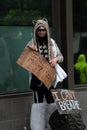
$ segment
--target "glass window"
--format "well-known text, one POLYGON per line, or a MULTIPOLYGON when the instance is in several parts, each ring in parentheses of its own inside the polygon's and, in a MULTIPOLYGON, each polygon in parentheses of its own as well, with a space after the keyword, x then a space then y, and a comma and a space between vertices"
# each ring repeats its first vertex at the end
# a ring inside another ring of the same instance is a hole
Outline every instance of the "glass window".
POLYGON ((16 64, 16 61, 20 55, 27 43, 32 37, 32 20, 35 19, 45 17, 47 18, 50 24, 51 24, 51 1, 49 0, 44 0, 44 2, 41 0, 36 1, 32 0, 12 0, 14 1, 8 0, 2 0, 4 1, 0 1, 0 93, 4 93, 20 91, 26 91, 30 89, 29 86, 29 72, 20 67, 16 64))
POLYGON ((0 25, 20 25, 18 26, 23 25, 21 26, 31 25, 31 21, 34 19, 36 19, 40 17, 46 17, 50 22, 51 18, 51 1, 49 0, 48 1, 44 0, 44 2, 41 0, 36 1, 36 2, 33 0, 12 0, 14 1, 8 0, 2 0, 4 1, 0 1, 0 25))
POLYGON ((75 84, 87 84, 87 0, 73 0, 73 45, 74 61, 74 78, 75 84))

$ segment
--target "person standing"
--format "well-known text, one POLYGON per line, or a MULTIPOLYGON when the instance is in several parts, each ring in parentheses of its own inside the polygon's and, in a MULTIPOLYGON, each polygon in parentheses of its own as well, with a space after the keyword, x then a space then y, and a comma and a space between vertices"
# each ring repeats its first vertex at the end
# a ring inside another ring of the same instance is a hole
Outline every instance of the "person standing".
MULTIPOLYGON (((49 26, 48 22, 46 18, 42 18, 44 19, 33 20, 32 23, 33 21, 33 37, 28 43, 26 46, 27 47, 29 47, 35 51, 37 51, 49 62, 51 66, 55 68, 56 64, 59 63, 63 62, 63 58, 64 59, 62 54, 54 39, 50 36, 49 26)), ((48 91, 47 87, 33 74, 31 74, 32 76, 31 80, 30 87, 33 91, 34 95, 34 103, 35 103, 31 109, 31 120, 30 122, 31 130, 44 130, 45 128, 45 117, 43 117, 47 114, 45 114, 45 110, 46 104, 42 103, 44 102, 44 97, 45 97, 47 104, 51 104, 55 102, 54 101, 52 94, 50 90, 54 88, 53 85, 52 85, 48 91), (38 102, 38 107, 37 105, 38 102)), ((56 111, 56 107, 53 105, 52 111, 50 106, 50 112, 52 113, 54 110, 55 109, 56 111)))
MULTIPOLYGON (((34 25, 33 32, 33 38, 28 42, 27 46, 28 46, 34 50, 39 52, 43 57, 45 57, 46 60, 50 63, 52 67, 54 67, 56 63, 60 63, 63 62, 63 56, 60 51, 59 48, 56 43, 55 40, 50 37, 50 34, 48 22, 46 18, 41 19, 37 20, 38 21, 33 20, 33 27, 34 25)), ((51 103, 54 102, 51 92, 46 87, 37 77, 32 74, 31 84, 30 87, 35 93, 36 90, 38 97, 38 102, 43 102, 43 97, 45 96, 47 103, 51 103)), ((52 85, 52 87, 50 89, 54 87, 52 85)))

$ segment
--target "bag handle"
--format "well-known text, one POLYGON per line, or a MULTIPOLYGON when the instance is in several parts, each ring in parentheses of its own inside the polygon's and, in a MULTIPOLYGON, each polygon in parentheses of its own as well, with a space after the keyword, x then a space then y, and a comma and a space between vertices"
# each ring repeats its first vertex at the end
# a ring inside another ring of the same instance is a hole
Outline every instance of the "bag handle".
POLYGON ((33 94, 33 101, 34 103, 38 103, 39 99, 38 101, 38 95, 37 91, 34 91, 33 94))

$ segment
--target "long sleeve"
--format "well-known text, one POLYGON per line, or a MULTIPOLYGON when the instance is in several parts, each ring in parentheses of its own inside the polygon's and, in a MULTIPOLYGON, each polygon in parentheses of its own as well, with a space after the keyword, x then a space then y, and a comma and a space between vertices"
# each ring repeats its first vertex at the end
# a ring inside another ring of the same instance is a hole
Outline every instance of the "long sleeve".
POLYGON ((55 41, 55 39, 54 41, 51 37, 52 45, 53 47, 52 48, 54 56, 54 57, 58 57, 58 61, 59 63, 63 62, 64 59, 62 54, 60 50, 55 41))
POLYGON ((34 44, 33 37, 27 44, 25 47, 25 48, 31 44, 34 44))

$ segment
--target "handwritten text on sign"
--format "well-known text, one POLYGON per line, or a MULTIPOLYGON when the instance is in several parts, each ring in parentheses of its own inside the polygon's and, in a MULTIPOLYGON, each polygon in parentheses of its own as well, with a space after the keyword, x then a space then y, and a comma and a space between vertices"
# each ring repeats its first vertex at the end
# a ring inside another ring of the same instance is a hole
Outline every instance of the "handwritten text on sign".
POLYGON ((55 74, 55 69, 52 67, 51 66, 45 58, 37 52, 32 50, 33 49, 27 48, 22 52, 22 53, 20 57, 18 58, 17 63, 18 64, 22 67, 29 71, 30 71, 42 81, 48 89, 52 86, 53 82, 54 82, 55 76, 56 72, 55 74))
POLYGON ((61 89, 55 89, 51 91, 53 96, 58 108, 60 114, 68 114, 76 112, 80 112, 78 111, 81 110, 80 105, 79 107, 79 103, 75 96, 75 92, 71 90, 61 89))

